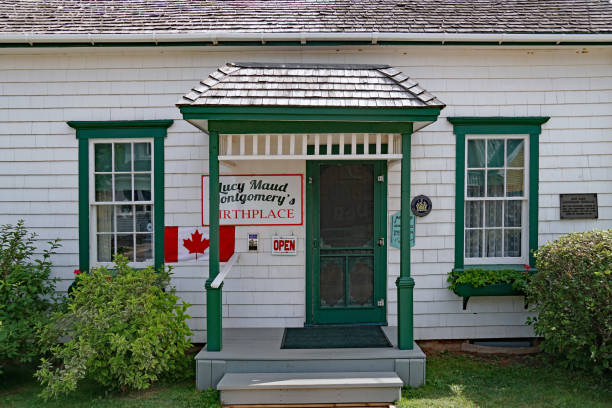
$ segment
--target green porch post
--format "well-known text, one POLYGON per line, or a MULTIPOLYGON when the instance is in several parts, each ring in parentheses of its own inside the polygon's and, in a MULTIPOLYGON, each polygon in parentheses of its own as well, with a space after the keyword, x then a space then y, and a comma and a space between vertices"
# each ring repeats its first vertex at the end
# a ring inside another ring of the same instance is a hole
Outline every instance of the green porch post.
POLYGON ((415 285, 414 281, 410 274, 410 177, 411 155, 411 133, 402 133, 401 138, 402 149, 401 170, 401 212, 400 277, 396 280, 398 304, 398 349, 409 350, 413 348, 413 289, 415 285))
POLYGON ((219 163, 218 159, 219 145, 219 136, 217 132, 210 131, 209 136, 209 242, 209 277, 206 283, 206 298, 207 302, 206 307, 207 313, 206 317, 207 325, 207 351, 220 351, 222 346, 222 285, 218 288, 212 288, 211 284, 219 272, 219 163))

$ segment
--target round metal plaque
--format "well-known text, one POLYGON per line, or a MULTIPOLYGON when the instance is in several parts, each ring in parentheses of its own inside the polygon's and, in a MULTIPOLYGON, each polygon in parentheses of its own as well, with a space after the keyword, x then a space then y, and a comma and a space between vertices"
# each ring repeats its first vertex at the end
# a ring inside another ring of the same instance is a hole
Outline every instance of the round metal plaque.
POLYGON ((411 202, 411 210, 414 215, 418 217, 423 217, 429 214, 432 209, 432 201, 428 196, 420 195, 413 198, 411 202))

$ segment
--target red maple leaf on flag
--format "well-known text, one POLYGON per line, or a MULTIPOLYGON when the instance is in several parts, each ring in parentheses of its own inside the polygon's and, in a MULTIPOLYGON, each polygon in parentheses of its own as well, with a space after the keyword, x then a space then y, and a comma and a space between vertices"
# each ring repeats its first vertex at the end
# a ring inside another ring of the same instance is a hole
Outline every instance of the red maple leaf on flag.
POLYGON ((183 239, 183 246, 188 250, 190 254, 195 253, 196 255, 196 261, 198 253, 204 254, 205 250, 209 247, 209 240, 203 238, 203 234, 197 230, 191 234, 191 239, 183 239))

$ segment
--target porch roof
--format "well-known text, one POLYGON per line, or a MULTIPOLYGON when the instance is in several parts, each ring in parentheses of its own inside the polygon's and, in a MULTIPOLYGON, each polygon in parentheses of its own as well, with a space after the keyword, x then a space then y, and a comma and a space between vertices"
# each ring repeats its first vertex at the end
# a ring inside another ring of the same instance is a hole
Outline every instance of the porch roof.
POLYGON ((419 84, 398 70, 387 65, 255 63, 234 62, 224 65, 204 79, 176 104, 180 107, 192 106, 275 107, 350 108, 444 108, 444 103, 418 85, 419 84))

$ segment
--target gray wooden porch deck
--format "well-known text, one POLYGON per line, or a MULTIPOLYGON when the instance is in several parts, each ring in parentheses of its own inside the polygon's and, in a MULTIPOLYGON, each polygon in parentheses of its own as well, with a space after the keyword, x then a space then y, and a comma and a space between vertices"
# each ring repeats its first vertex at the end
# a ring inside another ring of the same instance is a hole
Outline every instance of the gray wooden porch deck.
POLYGON ((415 387, 423 385, 425 380, 425 364, 426 356, 415 342, 413 350, 398 350, 397 345, 397 327, 383 327, 384 332, 394 347, 374 348, 295 349, 281 349, 284 328, 239 328, 223 330, 223 347, 221 351, 210 352, 203 348, 196 356, 196 385, 198 389, 215 388, 225 373, 301 373, 324 372, 396 372, 405 384, 415 387))

